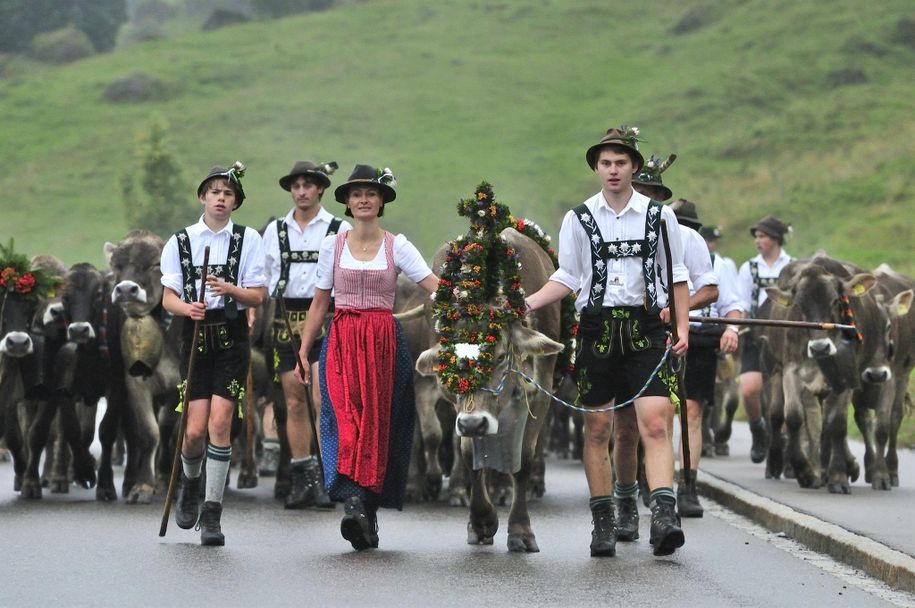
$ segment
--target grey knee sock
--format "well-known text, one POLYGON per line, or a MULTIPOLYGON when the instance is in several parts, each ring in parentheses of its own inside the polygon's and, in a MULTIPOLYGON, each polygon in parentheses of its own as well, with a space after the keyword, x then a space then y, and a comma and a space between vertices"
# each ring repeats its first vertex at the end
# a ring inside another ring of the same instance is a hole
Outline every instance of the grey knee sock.
POLYGON ((208 444, 207 449, 206 479, 205 500, 213 502, 222 503, 224 490, 227 476, 229 470, 232 450, 231 446, 221 447, 212 444, 208 444))

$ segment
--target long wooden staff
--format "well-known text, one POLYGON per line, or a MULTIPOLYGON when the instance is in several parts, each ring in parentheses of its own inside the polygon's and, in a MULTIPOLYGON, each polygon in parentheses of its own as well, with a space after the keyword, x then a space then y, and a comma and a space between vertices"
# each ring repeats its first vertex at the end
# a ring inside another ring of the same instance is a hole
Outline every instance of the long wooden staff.
MULTIPOLYGON (((316 421, 315 408, 311 392, 312 386, 307 386, 305 391, 306 397, 306 407, 312 427, 318 465, 322 475, 324 474, 324 469, 320 443, 318 436, 319 430, 316 421)), ((305 364, 302 360, 299 351, 300 346, 292 329, 284 302, 284 293, 279 293, 277 299, 281 314, 283 318, 295 353, 297 365, 304 371, 306 369, 305 364)))
MULTIPOLYGON (((249 363, 246 380, 245 407, 244 413, 245 417, 246 443, 243 458, 243 468, 253 473, 255 486, 257 483, 257 470, 254 459, 254 429, 255 421, 253 365, 253 358, 249 355, 249 363)), ((249 353, 253 352, 253 347, 254 337, 252 332, 249 336, 249 353)))
POLYGON ((856 329, 853 325, 825 322, 812 322, 781 320, 759 319, 744 319, 698 316, 700 317, 690 317, 690 321, 694 321, 713 324, 724 324, 754 326, 766 326, 788 328, 818 329, 825 330, 847 330, 856 329))
MULTIPOLYGON (((690 456, 688 423, 684 384, 684 372, 685 366, 683 360, 675 371, 676 381, 676 387, 675 392, 680 402, 679 407, 679 414, 681 430, 681 449, 684 471, 690 471, 690 456)), ((679 340, 674 293, 672 261, 670 250, 670 241, 665 220, 661 220, 661 231, 664 244, 668 290, 668 303, 671 323, 672 343, 676 344, 679 340)))
MULTIPOLYGON (((159 533, 159 537, 164 537, 166 533, 171 507, 179 470, 181 466, 181 458, 182 446, 186 431, 187 420, 189 405, 189 395, 196 357, 200 326, 200 320, 194 320, 193 333, 188 361, 188 369, 182 403, 182 408, 179 421, 178 436, 173 459, 172 466, 159 533)), ((210 247, 206 246, 204 250, 204 255, 201 276, 201 287, 198 302, 205 303, 206 281, 208 270, 208 263, 210 247)))

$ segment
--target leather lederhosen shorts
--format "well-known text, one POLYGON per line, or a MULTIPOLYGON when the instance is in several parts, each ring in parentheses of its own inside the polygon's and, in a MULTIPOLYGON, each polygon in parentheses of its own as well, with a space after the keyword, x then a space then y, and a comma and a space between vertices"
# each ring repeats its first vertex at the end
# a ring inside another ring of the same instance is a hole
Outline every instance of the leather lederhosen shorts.
MULTIPOLYGON (((243 398, 250 357, 249 333, 245 314, 240 310, 236 319, 226 319, 223 309, 207 310, 205 319, 200 322, 200 331, 198 336, 193 374, 190 384, 187 388, 189 401, 208 398, 215 395, 229 399, 239 401, 243 398)), ((181 364, 182 377, 187 377, 188 351, 192 341, 194 322, 185 318, 182 343, 181 364)))
MULTIPOLYGON (((282 317, 282 311, 279 305, 276 305, 272 332, 273 354, 273 369, 276 376, 275 380, 279 381, 278 376, 283 373, 294 371, 297 363, 294 347, 285 322, 282 317)), ((297 336, 296 344, 300 344, 300 335, 299 331, 305 320, 312 301, 312 298, 286 298, 284 302, 290 325, 297 336)), ((325 324, 320 336, 314 342, 307 356, 307 362, 311 364, 317 362, 320 356, 321 345, 327 329, 325 324)), ((333 311, 333 303, 328 310, 333 311)))
POLYGON ((579 401, 586 406, 601 406, 613 400, 617 403, 629 400, 652 377, 643 396, 670 396, 670 389, 665 379, 669 382, 671 377, 666 365, 658 373, 651 377, 654 370, 664 353, 667 336, 665 328, 658 315, 650 313, 641 307, 604 307, 599 314, 582 312, 579 333, 579 346, 576 358, 576 376, 579 392, 579 401))

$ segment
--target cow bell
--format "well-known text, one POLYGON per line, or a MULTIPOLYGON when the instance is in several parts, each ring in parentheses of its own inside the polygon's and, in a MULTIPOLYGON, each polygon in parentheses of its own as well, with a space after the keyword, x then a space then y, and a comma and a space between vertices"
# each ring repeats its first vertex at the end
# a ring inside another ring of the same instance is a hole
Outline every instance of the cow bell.
POLYGON ((152 375, 157 366, 163 350, 164 340, 162 332, 157 322, 152 316, 146 315, 139 317, 130 317, 126 318, 121 329, 121 346, 124 362, 129 374, 136 377, 148 377, 152 375))

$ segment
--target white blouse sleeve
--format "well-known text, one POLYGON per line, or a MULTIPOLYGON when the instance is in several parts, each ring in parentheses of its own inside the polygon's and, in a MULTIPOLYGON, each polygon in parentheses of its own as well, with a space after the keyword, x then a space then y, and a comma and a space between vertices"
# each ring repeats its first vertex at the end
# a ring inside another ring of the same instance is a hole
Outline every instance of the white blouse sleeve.
POLYGON ((398 234, 394 239, 393 255, 395 267, 402 272, 413 281, 418 283, 433 273, 416 247, 402 234, 398 234))
POLYGON ((238 286, 245 288, 266 287, 267 281, 264 270, 264 255, 262 238, 256 230, 250 227, 246 227, 239 271, 238 286))
POLYGON ((323 240, 320 248, 317 266, 316 281, 316 288, 327 290, 333 289, 333 267, 335 256, 336 235, 328 235, 323 240))

